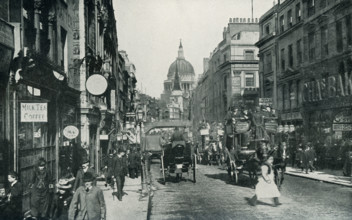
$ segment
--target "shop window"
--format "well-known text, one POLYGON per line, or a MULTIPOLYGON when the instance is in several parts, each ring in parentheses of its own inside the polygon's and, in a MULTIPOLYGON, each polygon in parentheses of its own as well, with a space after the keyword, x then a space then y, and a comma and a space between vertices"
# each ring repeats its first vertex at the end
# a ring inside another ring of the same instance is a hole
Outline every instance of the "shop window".
POLYGON ((245 75, 246 87, 254 87, 254 73, 246 73, 245 75))
POLYGON ((289 28, 292 27, 293 23, 292 24, 293 20, 292 15, 292 10, 289 10, 287 13, 287 23, 289 28))
POLYGON ((308 34, 308 40, 309 56, 309 60, 311 63, 314 59, 315 61, 315 34, 316 33, 312 32, 308 34))
POLYGON ((298 39, 296 43, 297 59, 297 64, 300 64, 302 61, 302 53, 301 38, 299 41, 298 39))
POLYGON ((293 49, 292 44, 288 46, 288 53, 289 63, 289 67, 293 67, 293 49))
POLYGON ((252 50, 247 50, 243 53, 245 53, 245 60, 254 60, 254 51, 252 50))
POLYGON ((342 24, 341 20, 336 22, 336 48, 338 52, 342 52, 343 48, 343 43, 342 28, 342 24))
POLYGON ((299 2, 297 5, 296 3, 296 23, 300 22, 301 20, 301 6, 299 2))
POLYGON ((328 29, 326 25, 321 28, 321 48, 322 54, 321 52, 322 58, 328 57, 327 56, 329 55, 328 40, 328 29))

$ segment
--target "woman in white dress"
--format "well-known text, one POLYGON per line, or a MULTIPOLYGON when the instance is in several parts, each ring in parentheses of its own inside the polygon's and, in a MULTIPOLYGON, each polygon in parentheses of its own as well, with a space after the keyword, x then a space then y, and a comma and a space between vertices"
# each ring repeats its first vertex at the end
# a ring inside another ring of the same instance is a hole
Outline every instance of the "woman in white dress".
POLYGON ((269 156, 267 160, 262 164, 261 169, 262 175, 258 178, 258 182, 256 186, 255 193, 255 195, 250 199, 250 203, 254 206, 256 205, 258 199, 261 199, 272 198, 275 206, 281 205, 281 204, 278 199, 280 197, 280 193, 274 181, 274 174, 272 166, 273 160, 273 156, 269 156))

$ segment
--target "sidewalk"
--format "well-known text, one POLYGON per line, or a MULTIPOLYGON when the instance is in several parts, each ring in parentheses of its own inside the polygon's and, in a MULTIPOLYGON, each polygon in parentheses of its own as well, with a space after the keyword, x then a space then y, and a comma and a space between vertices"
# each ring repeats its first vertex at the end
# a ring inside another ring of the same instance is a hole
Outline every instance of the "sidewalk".
POLYGON ((140 193, 141 185, 141 181, 140 177, 136 179, 131 179, 126 177, 124 189, 125 194, 120 202, 114 195, 114 199, 112 195, 113 190, 109 186, 105 187, 105 181, 98 181, 97 184, 103 191, 104 197, 106 204, 107 211, 106 220, 112 220, 116 219, 129 220, 129 219, 142 220, 147 219, 148 203, 148 196, 140 200, 141 191, 140 193))
POLYGON ((330 173, 318 170, 318 171, 310 172, 306 175, 305 170, 303 173, 300 168, 298 168, 286 167, 286 171, 285 174, 304 178, 311 179, 324 182, 341 185, 345 186, 352 187, 351 178, 352 177, 347 177, 342 175, 336 174, 330 174, 330 173))

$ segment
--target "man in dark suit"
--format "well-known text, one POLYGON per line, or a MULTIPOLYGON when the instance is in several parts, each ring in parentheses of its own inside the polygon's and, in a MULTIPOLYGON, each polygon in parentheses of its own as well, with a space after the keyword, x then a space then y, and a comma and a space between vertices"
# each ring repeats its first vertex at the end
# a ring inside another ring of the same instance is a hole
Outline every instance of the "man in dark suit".
POLYGON ((18 180, 18 174, 15 172, 9 172, 8 176, 8 180, 10 184, 9 188, 6 190, 6 194, 3 200, 5 204, 4 208, 1 211, 1 219, 18 220, 22 219, 22 196, 23 192, 22 185, 18 180))
POLYGON ((123 149, 121 147, 118 151, 118 154, 114 161, 113 166, 113 174, 112 179, 113 177, 116 181, 118 191, 117 194, 119 201, 122 201, 123 191, 124 184, 125 180, 126 170, 127 169, 125 159, 123 158, 125 153, 123 149))
MULTIPOLYGON (((75 178, 75 182, 73 186, 73 194, 80 186, 84 186, 84 182, 83 179, 84 173, 90 172, 96 178, 95 172, 93 168, 89 167, 89 160, 84 160, 86 161, 83 161, 81 168, 78 170, 75 178)), ((96 186, 96 180, 94 180, 93 183, 94 186, 96 186)))
POLYGON ((128 157, 128 162, 130 178, 134 179, 135 177, 138 178, 138 167, 141 161, 140 158, 141 157, 137 154, 135 149, 132 149, 132 150, 128 157))

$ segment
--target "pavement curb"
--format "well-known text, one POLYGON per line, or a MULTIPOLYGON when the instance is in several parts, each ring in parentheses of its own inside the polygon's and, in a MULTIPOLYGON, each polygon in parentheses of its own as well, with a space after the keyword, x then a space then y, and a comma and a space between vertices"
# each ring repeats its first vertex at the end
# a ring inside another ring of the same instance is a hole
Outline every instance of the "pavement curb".
POLYGON ((347 187, 351 187, 352 189, 352 183, 348 184, 349 183, 344 183, 328 180, 324 179, 320 179, 307 175, 303 175, 297 174, 287 171, 284 173, 291 176, 294 176, 307 179, 313 180, 321 182, 333 184, 347 187))

